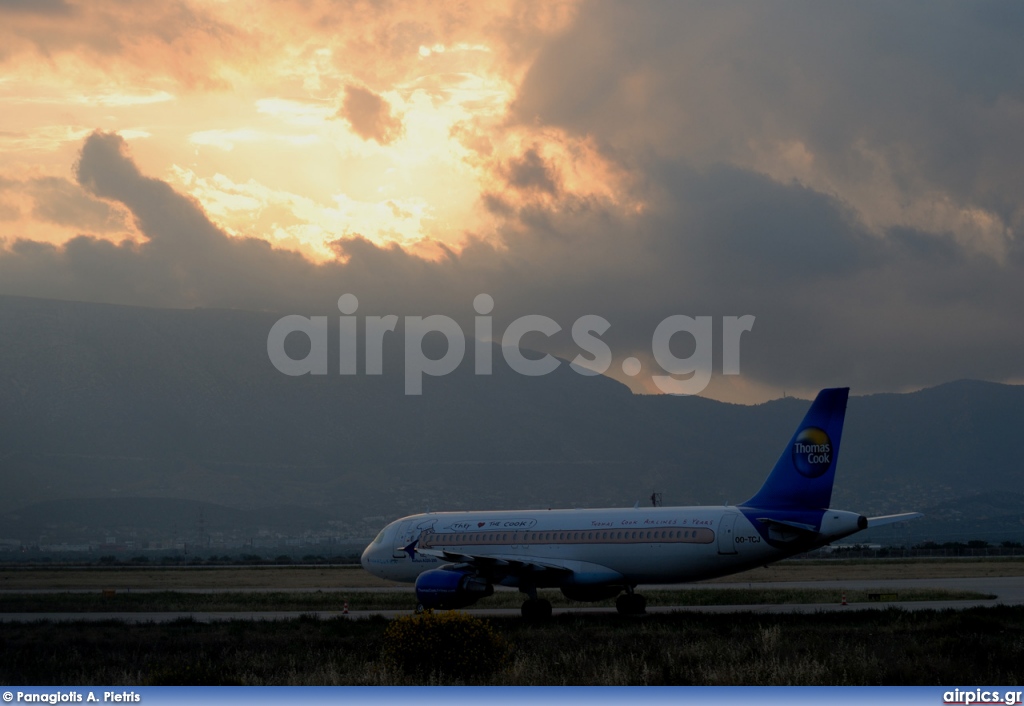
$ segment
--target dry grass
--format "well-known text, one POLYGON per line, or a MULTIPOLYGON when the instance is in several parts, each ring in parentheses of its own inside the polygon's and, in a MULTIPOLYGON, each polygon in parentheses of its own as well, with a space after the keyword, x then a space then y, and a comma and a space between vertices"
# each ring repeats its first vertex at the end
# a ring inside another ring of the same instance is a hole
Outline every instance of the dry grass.
POLYGON ((409 674, 385 659, 385 620, 316 620, 308 618, 276 623, 239 622, 203 624, 186 621, 164 624, 77 623, 5 625, 0 637, 0 683, 49 685, 228 684, 264 685, 475 684, 538 685, 727 685, 742 684, 859 685, 1020 684, 1024 651, 1024 607, 1001 606, 960 611, 864 611, 805 615, 707 614, 676 614, 629 618, 614 616, 562 616, 536 626, 514 618, 488 621, 511 648, 498 670, 490 675, 409 674))

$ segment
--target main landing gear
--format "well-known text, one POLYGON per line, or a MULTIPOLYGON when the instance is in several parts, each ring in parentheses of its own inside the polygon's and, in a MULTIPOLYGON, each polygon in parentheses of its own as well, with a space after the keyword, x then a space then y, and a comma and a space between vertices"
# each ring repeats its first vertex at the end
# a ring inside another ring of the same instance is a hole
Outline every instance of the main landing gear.
POLYGON ((537 597, 536 587, 521 589, 528 597, 521 606, 521 614, 524 620, 533 621, 539 621, 549 619, 552 614, 552 608, 551 604, 548 600, 537 597))
POLYGON ((646 613, 646 600, 644 596, 633 592, 633 587, 627 586, 626 593, 618 596, 616 600, 616 606, 617 612, 621 615, 641 615, 646 613))

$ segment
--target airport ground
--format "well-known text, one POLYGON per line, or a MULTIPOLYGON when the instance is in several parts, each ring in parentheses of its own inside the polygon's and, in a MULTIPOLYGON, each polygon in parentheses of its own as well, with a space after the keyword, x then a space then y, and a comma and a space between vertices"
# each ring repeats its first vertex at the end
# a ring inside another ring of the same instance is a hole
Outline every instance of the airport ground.
MULTIPOLYGON (((33 567, 0 567, 0 591, 117 589, 202 590, 319 590, 349 588, 408 588, 407 584, 382 580, 370 574, 357 565, 324 566, 307 566, 169 567, 165 568, 103 567, 56 569, 33 567)), ((1024 577, 1024 557, 999 558, 925 559, 790 560, 700 584, 783 582, 994 577, 1024 577)))
POLYGON ((385 655, 386 617, 411 614, 409 589, 387 584, 355 568, 313 567, 214 569, 0 570, 0 620, 14 617, 15 601, 37 601, 21 622, 5 622, 0 631, 0 682, 7 684, 418 684, 422 683, 567 684, 876 684, 1019 683, 1024 652, 1024 561, 1016 560, 789 562, 681 590, 677 587, 647 588, 651 609, 646 617, 622 618, 609 607, 557 606, 555 618, 544 624, 527 624, 516 617, 519 595, 500 591, 495 604, 473 612, 489 621, 502 646, 497 669, 489 673, 461 673, 455 668, 426 673, 404 671, 385 655), (121 600, 137 601, 112 621, 107 608, 121 600), (251 603, 218 613, 208 607, 240 599, 251 603), (51 613, 39 612, 47 601, 66 601, 51 613), (185 611, 170 612, 174 601, 206 602, 180 605, 185 611), (348 600, 351 612, 342 616, 338 600, 348 600), (84 608, 91 620, 63 612, 84 608), (840 606, 838 598, 845 591, 850 606, 840 606))

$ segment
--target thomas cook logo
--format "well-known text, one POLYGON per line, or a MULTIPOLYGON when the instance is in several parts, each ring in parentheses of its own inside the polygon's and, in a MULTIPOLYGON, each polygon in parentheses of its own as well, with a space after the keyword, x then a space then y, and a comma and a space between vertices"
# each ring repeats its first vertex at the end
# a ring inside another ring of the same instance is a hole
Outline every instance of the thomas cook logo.
POLYGON ((794 441, 792 452, 794 465, 800 474, 809 478, 816 478, 824 474, 831 466, 833 455, 833 448, 831 440, 824 430, 814 427, 803 428, 794 441))

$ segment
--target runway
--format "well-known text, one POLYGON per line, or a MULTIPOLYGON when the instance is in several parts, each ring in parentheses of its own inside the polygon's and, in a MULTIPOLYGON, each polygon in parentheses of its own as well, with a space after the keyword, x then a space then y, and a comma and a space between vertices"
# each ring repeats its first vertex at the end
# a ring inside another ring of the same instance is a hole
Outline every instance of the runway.
MULTIPOLYGON (((703 613, 752 613, 765 614, 843 612, 896 608, 907 611, 936 610, 959 610, 976 607, 1024 604, 1024 577, 984 577, 980 578, 913 579, 872 580, 694 584, 645 586, 639 587, 638 592, 665 590, 693 590, 711 588, 824 589, 838 592, 860 590, 888 593, 911 588, 928 588, 996 594, 996 599, 963 601, 922 601, 857 603, 843 606, 838 603, 743 605, 684 606, 648 606, 648 615, 678 612, 703 613)), ((296 620, 302 615, 326 620, 339 617, 357 619, 379 616, 389 618, 412 614, 413 599, 410 594, 410 610, 332 611, 290 611, 130 612, 10 613, 0 614, 0 622, 22 623, 33 622, 105 621, 114 620, 129 623, 165 623, 183 619, 205 623, 236 620, 255 621, 296 620)), ((613 615, 617 612, 610 607, 555 607, 552 614, 613 615)), ((482 617, 510 617, 519 615, 519 608, 470 608, 465 612, 482 617)), ((404 588, 350 589, 334 587, 328 589, 300 589, 304 592, 320 590, 336 592, 412 591, 404 588)), ((191 589, 191 592, 222 593, 222 589, 191 589)))

